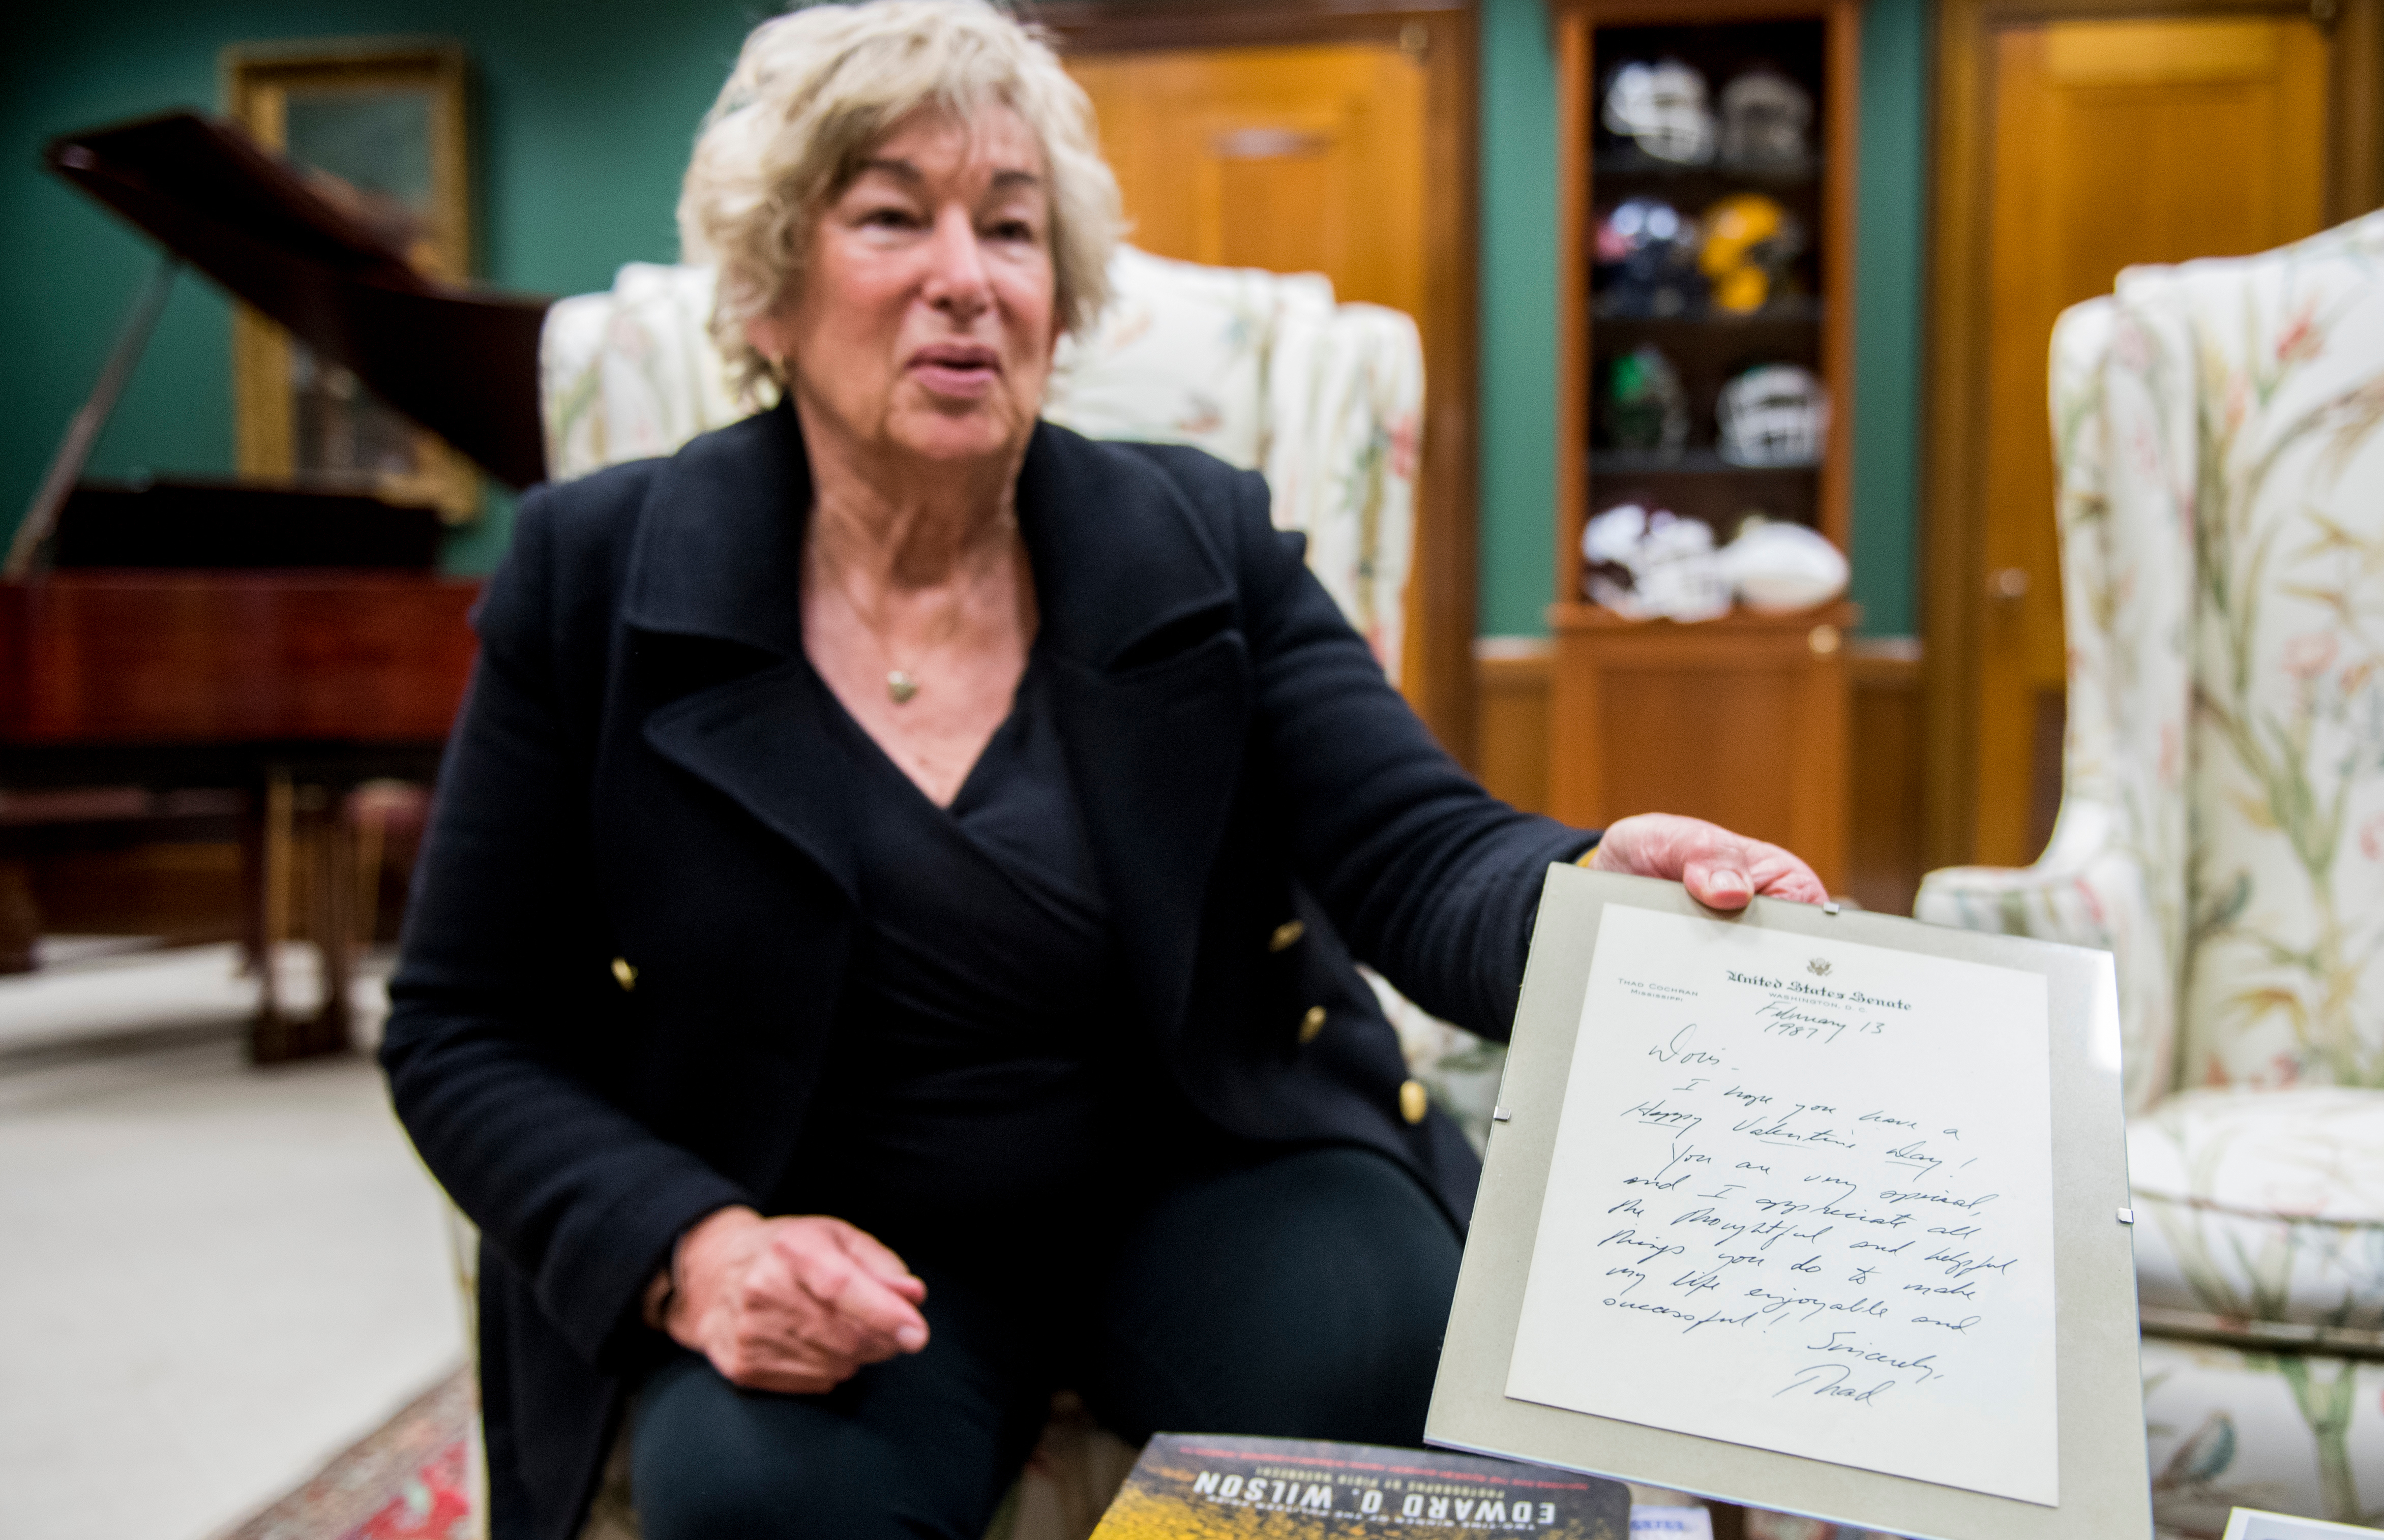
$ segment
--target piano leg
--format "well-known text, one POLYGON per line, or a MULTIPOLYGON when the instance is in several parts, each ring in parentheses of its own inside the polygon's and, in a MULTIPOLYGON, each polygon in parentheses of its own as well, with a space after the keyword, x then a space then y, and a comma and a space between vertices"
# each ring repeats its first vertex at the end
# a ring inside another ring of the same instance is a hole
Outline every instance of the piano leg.
POLYGON ((258 1025, 275 1022, 280 1017, 276 954, 286 927, 291 835, 291 781, 287 770, 278 766, 268 769, 260 783, 250 788, 242 825, 242 888, 245 913, 243 939, 247 966, 259 982, 258 1025))
POLYGON ((260 985, 259 1009, 250 1035, 250 1060, 261 1064, 346 1052, 353 1047, 349 994, 352 977, 354 878, 338 790, 317 784, 298 785, 286 766, 267 770, 262 796, 251 799, 258 812, 256 832, 250 845, 255 855, 256 876, 249 886, 255 900, 248 926, 260 985), (290 1014, 281 1000, 275 961, 291 931, 292 900, 303 865, 308 914, 305 931, 320 954, 323 1000, 318 1011, 305 1018, 290 1014))
POLYGON ((247 787, 238 826, 242 923, 240 938, 242 966, 249 974, 262 977, 264 961, 267 956, 267 884, 266 876, 267 822, 259 786, 247 787))
POLYGON ((32 892, 31 863, 20 856, 0 852, 0 974, 29 972, 35 966, 34 947, 41 933, 41 915, 32 892))
POLYGON ((355 937, 354 832, 345 815, 344 789, 321 788, 321 804, 312 809, 310 893, 313 939, 318 951, 324 1000, 316 1023, 321 1052, 346 1052, 353 1045, 351 1000, 355 937))

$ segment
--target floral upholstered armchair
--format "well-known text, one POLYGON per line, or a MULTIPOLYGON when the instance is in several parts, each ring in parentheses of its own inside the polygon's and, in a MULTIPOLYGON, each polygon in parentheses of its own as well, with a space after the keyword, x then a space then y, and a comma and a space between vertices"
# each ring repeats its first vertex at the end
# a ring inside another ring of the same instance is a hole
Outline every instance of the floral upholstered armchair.
MULTIPOLYGON (((1274 523, 1308 536, 1308 562, 1396 682, 1402 652, 1424 379, 1420 337, 1407 316, 1372 305, 1337 304, 1325 278, 1186 265, 1121 247, 1111 267, 1112 298, 1095 330, 1062 343, 1043 416, 1091 437, 1188 443, 1267 477, 1274 523)), ((669 453, 699 433, 731 423, 757 407, 737 401, 707 329, 714 287, 708 269, 635 264, 622 267, 611 291, 558 302, 544 323, 541 367, 550 474, 559 481, 626 460, 669 453)), ((1000 1540, 1082 1540, 1122 1482, 1136 1452, 1100 1431, 1063 1397, 1029 1469, 992 1526, 1000 1540)), ((1399 1000, 1379 982, 1420 1074, 1429 1081, 1457 1033, 1399 1000)), ((582 1540, 631 1540, 638 1529, 618 1450, 582 1540)), ((1486 1119, 1489 1085, 1464 1085, 1486 1119)), ((456 1254, 469 1263, 474 1239, 465 1235, 456 1254)))
POLYGON ((2172 1534, 2218 1535, 2231 1504, 2384 1524, 2384 213, 2270 254, 2123 272, 2114 293, 2067 311, 2053 335, 2052 390, 2069 668, 2064 800, 2051 845, 2034 868, 1934 872, 1915 906, 1921 919, 2110 948, 2120 974, 2144 1382, 2156 1521, 2172 1534))

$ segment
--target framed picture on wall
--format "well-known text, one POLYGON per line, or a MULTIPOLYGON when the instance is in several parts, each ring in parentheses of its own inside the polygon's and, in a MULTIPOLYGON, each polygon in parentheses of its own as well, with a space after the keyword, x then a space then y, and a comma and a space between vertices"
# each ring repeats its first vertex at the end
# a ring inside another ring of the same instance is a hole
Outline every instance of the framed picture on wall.
MULTIPOLYGON (((289 160, 328 199, 386 234, 424 274, 455 282, 467 275, 470 258, 465 56, 460 45, 432 39, 359 39, 233 45, 222 56, 225 96, 231 116, 259 144, 289 160)), ((480 509, 480 478, 466 459, 381 402, 350 372, 316 354, 267 318, 244 306, 236 308, 233 360, 239 470, 242 475, 367 491, 393 501, 435 506, 449 523, 469 522, 480 509)))

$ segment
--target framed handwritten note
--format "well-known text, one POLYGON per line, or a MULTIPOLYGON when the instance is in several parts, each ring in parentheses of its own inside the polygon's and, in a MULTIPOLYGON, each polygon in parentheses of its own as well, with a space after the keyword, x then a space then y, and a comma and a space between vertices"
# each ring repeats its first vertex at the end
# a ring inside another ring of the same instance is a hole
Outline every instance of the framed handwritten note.
POLYGON ((2150 1535, 2112 968, 2108 954, 1760 900, 1737 917, 1703 911, 1676 886, 1563 868, 1551 870, 1427 1432, 1430 1442, 1554 1464, 1931 1540, 2123 1540, 2150 1535))
POLYGON ((1509 1396, 2052 1506, 2059 1500, 2046 988, 2042 975, 1635 909, 1613 908, 1600 929, 1578 1030, 1595 1051, 1576 1052, 1507 1382, 1509 1396))

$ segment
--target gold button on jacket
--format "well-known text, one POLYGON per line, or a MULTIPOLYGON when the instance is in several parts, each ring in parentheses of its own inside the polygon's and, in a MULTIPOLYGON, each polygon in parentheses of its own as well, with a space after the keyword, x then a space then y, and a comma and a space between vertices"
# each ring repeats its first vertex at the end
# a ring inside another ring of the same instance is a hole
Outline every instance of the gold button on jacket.
POLYGON ((1411 1078, 1403 1083, 1399 1090, 1399 1107, 1402 1117, 1410 1124, 1422 1123, 1430 1108, 1426 1088, 1421 1081, 1411 1078))
POLYGON ((1271 952, 1281 952, 1295 945, 1303 938, 1305 931, 1304 923, 1297 919, 1286 921, 1275 927, 1270 938, 1268 949, 1271 952))
POLYGON ((610 965, 611 974, 620 987, 625 991, 635 990, 639 971, 624 957, 615 957, 610 965))
POLYGON ((1326 1024, 1327 1014, 1325 1008, 1320 1005, 1310 1007, 1303 1015, 1298 1031, 1298 1041, 1304 1045, 1313 1040, 1322 1030, 1326 1024))

